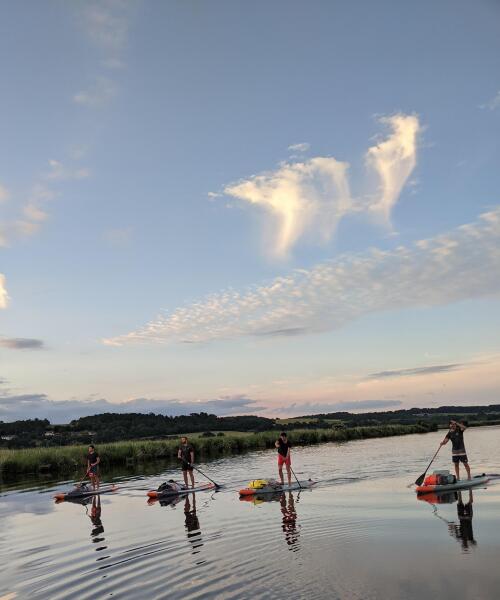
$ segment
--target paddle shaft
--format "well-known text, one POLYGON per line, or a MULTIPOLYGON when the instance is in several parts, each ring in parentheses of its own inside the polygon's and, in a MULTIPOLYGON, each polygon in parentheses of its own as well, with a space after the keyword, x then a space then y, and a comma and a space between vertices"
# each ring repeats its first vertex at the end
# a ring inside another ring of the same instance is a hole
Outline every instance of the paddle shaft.
POLYGON ((434 461, 442 446, 440 445, 437 450, 423 474, 415 481, 416 485, 421 485, 421 484, 423 481, 428 470, 434 461))
POLYGON ((290 464, 289 466, 291 471, 293 474, 298 484, 300 489, 302 489, 302 487, 299 480, 298 479, 290 464))
POLYGON ((202 475, 216 486, 216 488, 219 488, 222 487, 210 478, 204 473, 192 464, 188 462, 183 460, 184 463, 194 469, 202 475))
POLYGON ((79 487, 88 476, 89 471, 87 469, 84 476, 82 479, 75 487, 79 487))

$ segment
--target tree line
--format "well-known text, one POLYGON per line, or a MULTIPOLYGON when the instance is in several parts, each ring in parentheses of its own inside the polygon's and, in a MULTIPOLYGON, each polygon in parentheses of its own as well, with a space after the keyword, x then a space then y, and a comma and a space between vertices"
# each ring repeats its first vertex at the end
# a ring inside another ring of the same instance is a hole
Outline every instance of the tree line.
POLYGON ((417 408, 355 414, 347 412, 324 413, 281 420, 257 416, 231 416, 221 417, 203 412, 177 416, 169 416, 150 413, 105 413, 76 419, 67 424, 52 424, 46 419, 34 419, 11 422, 0 422, 0 447, 19 448, 42 446, 46 447, 143 439, 165 439, 185 433, 201 433, 209 436, 214 432, 227 432, 231 431, 250 432, 303 429, 339 429, 366 426, 421 424, 433 429, 446 426, 450 418, 458 420, 466 418, 471 425, 500 423, 500 404, 484 406, 444 406, 437 408, 417 408))

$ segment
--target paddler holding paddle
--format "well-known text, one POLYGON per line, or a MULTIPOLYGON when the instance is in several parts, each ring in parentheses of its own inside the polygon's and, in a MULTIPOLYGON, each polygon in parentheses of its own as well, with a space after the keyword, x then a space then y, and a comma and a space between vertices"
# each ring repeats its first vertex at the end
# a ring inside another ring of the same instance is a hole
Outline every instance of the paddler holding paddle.
POLYGON ((278 450, 278 468, 280 480, 282 486, 284 485, 283 470, 283 465, 287 466, 286 467, 288 480, 288 485, 291 486, 291 458, 290 453, 291 445, 287 438, 286 432, 281 432, 279 437, 277 441, 275 442, 275 446, 278 450))
POLYGON ((189 471, 191 483, 191 487, 194 488, 195 484, 193 471, 194 455, 194 447, 188 443, 188 438, 184 436, 181 439, 181 443, 178 450, 178 459, 182 461, 181 467, 183 474, 183 476, 186 487, 189 487, 187 474, 189 471))
POLYGON ((457 481, 460 479, 460 462, 463 463, 468 476, 468 480, 471 480, 471 473, 465 448, 463 434, 466 428, 466 421, 457 422, 451 419, 450 424, 450 429, 444 439, 439 446, 445 446, 450 439, 452 443, 452 460, 454 464, 457 481))
POLYGON ((90 478, 94 490, 99 488, 99 466, 100 460, 99 456, 96 451, 94 445, 90 445, 88 449, 87 462, 87 474, 90 478))

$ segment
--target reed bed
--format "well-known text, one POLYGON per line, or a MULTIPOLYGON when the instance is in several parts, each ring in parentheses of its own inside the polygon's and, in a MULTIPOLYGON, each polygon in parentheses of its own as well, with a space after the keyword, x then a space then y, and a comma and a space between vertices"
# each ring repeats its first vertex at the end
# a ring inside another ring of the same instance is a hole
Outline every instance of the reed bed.
MULTIPOLYGON (((83 444, 74 446, 42 447, 23 449, 0 449, 0 475, 5 479, 13 479, 20 475, 35 474, 42 472, 53 474, 74 474, 85 470, 88 447, 83 444)), ((123 466, 162 459, 176 459, 178 444, 177 438, 166 440, 140 440, 98 444, 97 450, 100 456, 102 470, 109 466, 123 466)), ((429 432, 429 427, 419 424, 411 425, 386 425, 331 429, 293 430, 289 432, 289 439, 293 445, 309 445, 327 442, 343 442, 351 440, 402 435, 429 432)), ((275 430, 256 433, 237 433, 211 437, 193 437, 189 440, 194 446, 197 457, 212 457, 235 454, 250 450, 272 448, 278 434, 275 430)))

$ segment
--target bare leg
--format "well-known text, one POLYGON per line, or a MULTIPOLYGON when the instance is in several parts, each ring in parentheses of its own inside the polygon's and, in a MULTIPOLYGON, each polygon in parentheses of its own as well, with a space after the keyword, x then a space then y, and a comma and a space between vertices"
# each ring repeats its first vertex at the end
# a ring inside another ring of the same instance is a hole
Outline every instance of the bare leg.
POLYGON ((464 466, 468 476, 468 480, 471 480, 471 472, 470 467, 468 463, 464 463, 464 466))
POLYGON ((460 478, 459 465, 458 461, 457 463, 454 463, 456 477, 458 481, 460 478))
POLYGON ((195 487, 194 474, 192 470, 190 472, 190 476, 192 487, 193 488, 195 487))
POLYGON ((283 470, 283 468, 281 464, 278 468, 280 481, 282 486, 284 485, 283 470))
POLYGON ((182 471, 185 485, 186 489, 188 486, 187 472, 188 471, 184 470, 182 471))
POLYGON ((286 464, 287 473, 288 483, 290 487, 291 485, 291 469, 289 464, 286 464))

